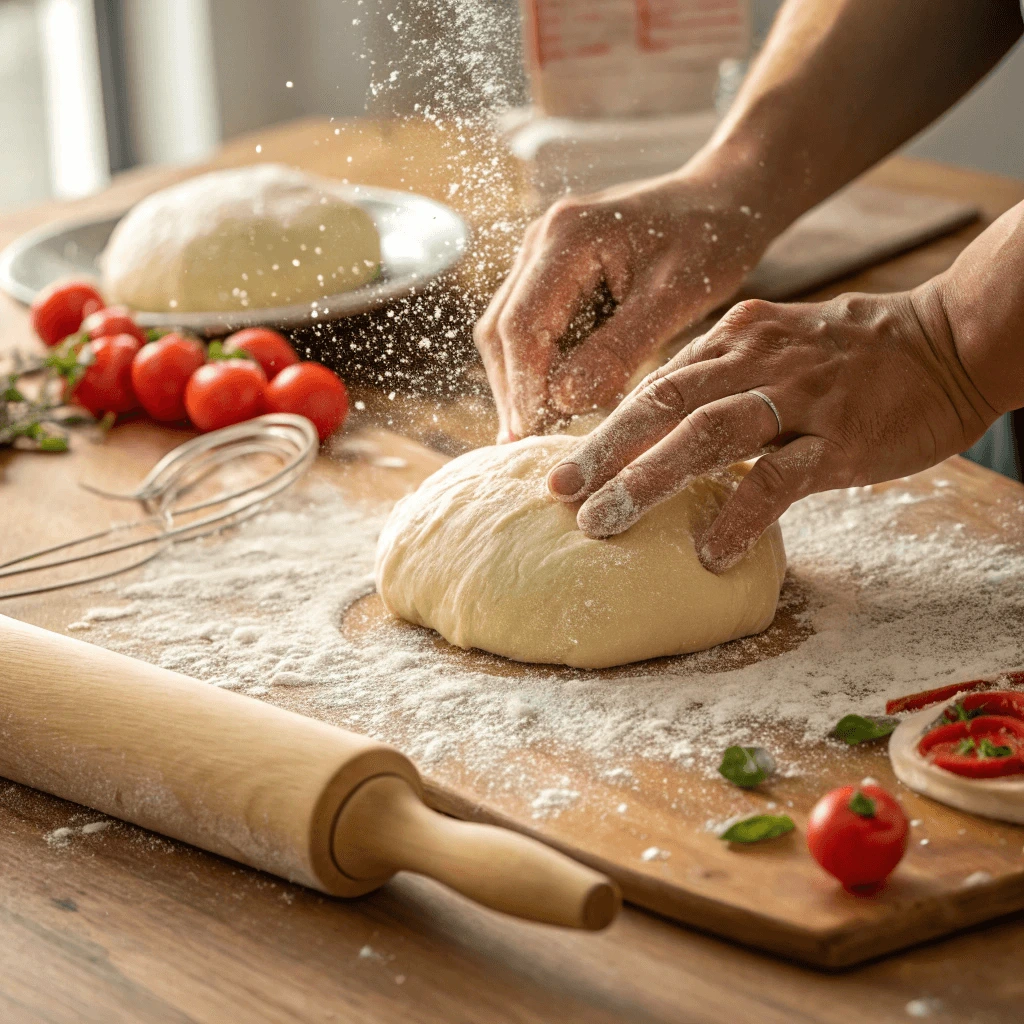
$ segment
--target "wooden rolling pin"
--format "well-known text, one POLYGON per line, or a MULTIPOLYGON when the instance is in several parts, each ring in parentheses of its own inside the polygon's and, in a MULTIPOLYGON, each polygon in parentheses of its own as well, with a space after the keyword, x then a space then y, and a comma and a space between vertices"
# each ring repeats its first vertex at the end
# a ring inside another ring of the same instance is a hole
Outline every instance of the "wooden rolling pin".
POLYGON ((0 615, 0 775, 332 895, 354 897, 378 887, 401 869, 433 877, 484 905, 527 919, 595 930, 610 924, 621 905, 619 891, 611 880, 530 838, 502 828, 456 821, 429 809, 422 801, 422 785, 414 765, 394 748, 271 705, 0 615))

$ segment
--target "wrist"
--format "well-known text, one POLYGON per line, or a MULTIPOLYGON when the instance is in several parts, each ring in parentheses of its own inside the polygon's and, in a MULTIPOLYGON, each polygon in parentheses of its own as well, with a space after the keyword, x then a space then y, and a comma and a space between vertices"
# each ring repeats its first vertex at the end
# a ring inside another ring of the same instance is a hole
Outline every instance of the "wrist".
POLYGON ((686 164, 672 175, 673 179, 690 190, 695 187, 708 196, 716 208, 725 212, 750 211, 752 236, 759 247, 758 258, 771 242, 808 208, 786 185, 788 174, 781 172, 763 146, 758 145, 757 140, 730 137, 722 139, 713 138, 686 164))
POLYGON ((960 346, 964 336, 955 329, 956 316, 950 316, 948 281, 941 275, 903 294, 930 353, 937 365, 944 389, 961 419, 966 435, 981 435, 1006 409, 993 404, 988 396, 980 387, 975 375, 971 371, 971 359, 965 359, 960 346))
POLYGON ((959 364, 986 405, 996 416, 1024 406, 1024 278, 1024 202, 1001 216, 965 249, 950 268, 915 291, 941 306, 949 338, 959 364))

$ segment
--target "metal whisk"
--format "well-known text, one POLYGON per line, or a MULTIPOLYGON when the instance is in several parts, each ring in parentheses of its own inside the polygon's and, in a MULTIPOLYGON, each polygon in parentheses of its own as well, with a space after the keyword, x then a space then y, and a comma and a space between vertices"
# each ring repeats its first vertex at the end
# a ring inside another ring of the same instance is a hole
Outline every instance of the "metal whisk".
POLYGON ((307 418, 289 414, 270 414, 206 434, 182 444, 161 459, 134 491, 120 495, 83 483, 84 489, 112 500, 138 502, 146 512, 144 517, 28 553, 0 564, 0 579, 54 571, 76 563, 108 560, 122 552, 151 547, 141 559, 66 580, 43 582, 17 590, 0 592, 0 600, 43 593, 108 578, 150 562, 175 542, 198 539, 239 523, 259 512, 266 502, 295 483, 315 461, 319 443, 316 430, 307 418), (280 465, 274 472, 256 481, 186 505, 178 504, 225 465, 250 455, 274 456, 280 465), (80 550, 117 535, 118 541, 92 550, 80 550))

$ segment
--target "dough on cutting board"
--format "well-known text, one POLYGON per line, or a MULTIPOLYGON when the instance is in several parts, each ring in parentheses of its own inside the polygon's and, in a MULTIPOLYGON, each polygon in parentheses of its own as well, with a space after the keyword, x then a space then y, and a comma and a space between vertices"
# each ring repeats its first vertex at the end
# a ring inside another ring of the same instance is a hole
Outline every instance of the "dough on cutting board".
POLYGON ((378 541, 375 582, 388 610, 408 621, 435 629, 451 643, 464 648, 474 647, 520 661, 602 668, 660 656, 688 653, 762 631, 773 619, 785 570, 785 554, 778 524, 768 529, 741 563, 720 577, 703 569, 696 556, 693 537, 708 526, 740 475, 732 470, 721 479, 703 478, 658 506, 622 535, 600 541, 588 538, 576 528, 575 509, 549 497, 544 480, 549 469, 579 443, 577 438, 551 435, 468 452, 435 472, 420 488, 397 503, 378 541))
POLYGON ((378 274, 380 263, 380 238, 371 216, 351 201, 356 191, 336 181, 313 176, 281 165, 267 164, 208 173, 155 193, 137 204, 116 226, 100 259, 103 287, 108 300, 146 311, 204 312, 270 308, 309 302, 359 287, 378 274))

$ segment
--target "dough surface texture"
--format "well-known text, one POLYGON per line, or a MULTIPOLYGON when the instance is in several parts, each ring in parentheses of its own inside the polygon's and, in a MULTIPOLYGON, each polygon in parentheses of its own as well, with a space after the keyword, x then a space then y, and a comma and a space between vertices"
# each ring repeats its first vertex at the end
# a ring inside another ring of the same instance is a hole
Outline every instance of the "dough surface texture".
POLYGON ((380 239, 370 215, 350 201, 354 190, 336 181, 314 176, 279 165, 269 164, 207 173, 155 193, 137 204, 116 226, 99 261, 107 300, 150 312, 204 312, 270 308, 309 302, 360 287, 376 275, 380 265, 380 239))
POLYGON ((575 525, 575 508, 553 500, 546 491, 546 472, 578 444, 578 437, 550 436, 474 450, 448 463, 397 503, 380 536, 376 558, 376 586, 387 608, 402 619, 437 630, 448 642, 463 648, 473 647, 520 661, 599 669, 661 656, 692 652, 764 630, 773 620, 786 564, 780 528, 773 524, 739 564, 719 578, 705 570, 698 561, 693 543, 727 499, 738 472, 721 479, 703 478, 653 510, 622 535, 602 540, 588 539, 575 525))

